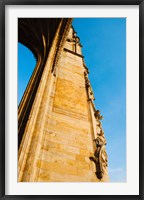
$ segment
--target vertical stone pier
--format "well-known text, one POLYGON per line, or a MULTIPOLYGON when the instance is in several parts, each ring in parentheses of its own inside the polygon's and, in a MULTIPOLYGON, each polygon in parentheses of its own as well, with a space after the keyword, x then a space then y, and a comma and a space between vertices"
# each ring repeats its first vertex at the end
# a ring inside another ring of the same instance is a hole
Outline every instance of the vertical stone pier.
MULTIPOLYGON (((42 38, 44 50, 42 56, 40 52, 37 56, 38 58, 36 69, 39 70, 42 61, 44 58, 43 68, 31 107, 24 127, 21 132, 19 151, 18 168, 18 181, 21 182, 105 182, 109 180, 107 166, 107 156, 105 148, 106 141, 102 127, 100 111, 95 109, 94 102, 94 96, 88 76, 88 69, 84 62, 84 58, 81 51, 82 46, 79 38, 71 25, 71 21, 69 18, 65 23, 63 18, 58 24, 49 49, 48 51, 45 33, 42 38)), ((22 117, 18 124, 23 124, 24 118, 22 114, 26 109, 27 103, 33 89, 32 85, 36 78, 36 73, 35 71, 30 81, 19 107, 19 117, 22 117)))

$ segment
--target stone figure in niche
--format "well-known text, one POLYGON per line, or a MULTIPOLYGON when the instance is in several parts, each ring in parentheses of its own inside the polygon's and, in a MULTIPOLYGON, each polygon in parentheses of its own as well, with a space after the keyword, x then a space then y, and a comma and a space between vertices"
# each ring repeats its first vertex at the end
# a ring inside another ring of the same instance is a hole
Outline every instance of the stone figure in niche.
POLYGON ((108 160, 105 146, 106 144, 106 140, 104 136, 104 133, 101 129, 101 132, 100 132, 95 140, 96 150, 93 157, 90 157, 90 160, 94 162, 96 166, 96 174, 97 178, 102 179, 103 176, 105 172, 108 165, 108 160))

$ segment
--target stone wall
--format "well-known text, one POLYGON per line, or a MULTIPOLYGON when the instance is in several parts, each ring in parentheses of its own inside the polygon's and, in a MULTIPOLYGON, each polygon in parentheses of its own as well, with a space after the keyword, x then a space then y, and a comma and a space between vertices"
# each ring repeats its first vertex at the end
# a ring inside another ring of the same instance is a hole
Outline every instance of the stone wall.
MULTIPOLYGON (((99 114, 95 117, 96 110, 93 103, 94 97, 91 86, 87 86, 88 76, 88 71, 84 63, 84 59, 81 53, 81 44, 73 28, 71 27, 68 33, 68 35, 52 74, 50 70, 51 64, 50 59, 51 61, 52 56, 48 58, 40 84, 45 86, 39 88, 35 102, 41 97, 41 101, 38 107, 34 106, 29 119, 35 115, 36 119, 32 127, 25 131, 19 153, 19 165, 20 169, 19 174, 19 181, 52 182, 91 182, 108 181, 107 164, 104 167, 103 176, 100 180, 97 176, 95 171, 100 169, 96 168, 95 153, 97 150, 97 145, 94 143, 99 134, 103 136, 101 133, 102 129, 101 127, 99 114), (24 144, 26 144, 29 139, 30 141, 29 148, 24 149, 24 144), (26 153, 27 155, 24 163, 21 156, 26 153)), ((52 50, 56 46, 53 44, 52 50)), ((103 166, 99 165, 101 170, 103 166)))

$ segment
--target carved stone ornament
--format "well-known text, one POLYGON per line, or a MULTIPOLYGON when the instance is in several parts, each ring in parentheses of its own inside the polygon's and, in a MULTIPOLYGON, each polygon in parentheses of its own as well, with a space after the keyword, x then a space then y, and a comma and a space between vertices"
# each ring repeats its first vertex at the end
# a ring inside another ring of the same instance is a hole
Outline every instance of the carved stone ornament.
POLYGON ((68 43, 69 42, 73 42, 77 44, 81 43, 80 42, 80 38, 78 36, 74 35, 73 38, 67 38, 68 43))
POLYGON ((106 144, 106 139, 105 139, 103 131, 102 131, 94 141, 95 141, 96 146, 96 150, 94 156, 95 157, 90 157, 90 160, 94 162, 96 166, 96 175, 98 179, 102 179, 103 176, 105 172, 108 165, 108 159, 105 146, 106 144))
POLYGON ((101 129, 102 129, 102 123, 99 121, 97 126, 101 129))
POLYGON ((88 100, 95 100, 94 95, 92 88, 90 84, 90 82, 88 78, 88 72, 86 69, 84 72, 85 81, 85 85, 88 93, 88 100))
POLYGON ((103 119, 103 116, 100 115, 100 111, 99 110, 95 110, 94 115, 96 119, 101 120, 103 119))
POLYGON ((94 95, 94 94, 91 87, 88 88, 88 93, 89 99, 87 100, 95 100, 94 95))
POLYGON ((83 62, 84 70, 85 68, 84 74, 88 74, 89 72, 88 68, 85 63, 84 59, 83 57, 83 62))
POLYGON ((74 45, 74 50, 75 54, 79 55, 81 54, 78 54, 77 50, 77 46, 83 47, 82 46, 80 42, 80 38, 77 36, 75 31, 73 27, 72 26, 73 30, 73 33, 72 38, 69 38, 68 36, 67 41, 73 43, 74 45))

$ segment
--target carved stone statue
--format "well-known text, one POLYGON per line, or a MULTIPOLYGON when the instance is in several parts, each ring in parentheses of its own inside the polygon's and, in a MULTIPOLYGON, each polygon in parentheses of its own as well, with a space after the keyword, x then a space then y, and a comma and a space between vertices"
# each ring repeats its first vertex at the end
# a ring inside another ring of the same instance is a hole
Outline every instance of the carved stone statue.
POLYGON ((104 136, 104 132, 101 130, 100 134, 98 134, 97 138, 94 140, 96 145, 96 150, 93 157, 90 157, 90 160, 94 162, 96 166, 96 174, 99 179, 103 179, 102 178, 105 172, 106 168, 108 165, 108 160, 105 146, 106 144, 106 140, 104 136))

